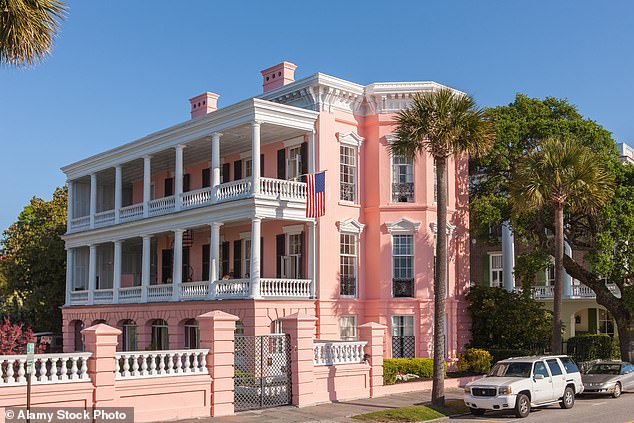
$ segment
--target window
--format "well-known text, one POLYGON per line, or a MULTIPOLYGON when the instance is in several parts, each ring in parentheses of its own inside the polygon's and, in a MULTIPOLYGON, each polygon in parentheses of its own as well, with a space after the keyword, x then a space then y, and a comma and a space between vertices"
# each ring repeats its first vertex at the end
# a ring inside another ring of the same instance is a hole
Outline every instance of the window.
POLYGON ((413 159, 408 159, 401 155, 394 155, 392 158, 392 202, 414 202, 413 159))
POLYGON ((345 201, 356 202, 356 148, 354 147, 341 145, 340 148, 340 199, 345 201))
POLYGON ((414 266, 413 243, 413 235, 393 235, 392 239, 393 275, 393 297, 414 297, 414 266))
POLYGON ((249 239, 244 239, 244 251, 243 270, 243 274, 246 278, 250 277, 251 252, 251 240, 249 239))
POLYGON ((546 271, 546 285, 549 286, 554 286, 555 282, 555 269, 554 264, 550 264, 552 265, 549 265, 546 271))
POLYGON ((415 357, 415 347, 414 324, 414 316, 400 316, 392 316, 392 358, 411 358, 415 357))
POLYGON ((169 345, 168 326, 166 321, 161 319, 156 319, 152 321, 151 334, 151 341, 150 350, 165 350, 169 349, 169 345))
POLYGON ((210 168, 206 168, 202 170, 202 188, 206 188, 211 186, 211 170, 210 168))
POLYGON ((562 370, 559 364, 556 359, 550 359, 545 361, 547 362, 549 368, 552 375, 555 376, 563 374, 562 370))
POLYGON ((550 376, 546 367, 542 361, 539 361, 534 363, 534 375, 538 375, 540 374, 544 376, 546 378, 550 377, 550 376))
POLYGON ((340 295, 347 297, 355 297, 357 294, 356 282, 357 270, 357 235, 342 233, 340 236, 340 295))
POLYGON ((296 146, 298 147, 288 148, 287 175, 287 179, 298 179, 301 174, 302 163, 301 150, 301 146, 296 146))
POLYGON ((352 315, 346 316, 341 316, 339 320, 340 330, 340 340, 353 341, 357 340, 357 325, 356 316, 352 315))
POLYGON ((303 239, 304 237, 303 232, 288 234, 288 252, 286 256, 282 256, 282 269, 283 271, 282 278, 299 279, 303 278, 303 239))
MULTIPOLYGON (((245 171, 245 178, 248 178, 252 176, 252 159, 245 159, 245 165, 244 163, 245 171)), ((262 169, 261 172, 262 174, 262 169)))
POLYGON ((282 320, 276 319, 278 320, 274 320, 272 326, 273 334, 280 334, 284 333, 283 330, 283 324, 282 320))
POLYGON ((84 327, 83 321, 76 320, 73 325, 74 337, 74 352, 84 352, 84 338, 81 332, 84 327))
POLYGON ((196 349, 200 348, 200 342, 198 322, 194 319, 188 319, 184 324, 185 341, 184 348, 187 349, 196 349))
POLYGON ((560 359, 567 373, 578 373, 579 371, 578 367, 576 365, 573 360, 568 357, 561 357, 560 359))
POLYGON ((122 336, 123 346, 122 344, 123 351, 138 351, 137 338, 137 327, 136 323, 132 320, 124 320, 122 327, 122 336))
POLYGON ((80 248, 74 248, 74 265, 73 286, 73 290, 77 291, 84 290, 88 289, 89 263, 89 249, 84 247, 80 248))
POLYGON ((611 315, 607 310, 603 309, 598 309, 598 332, 601 334, 607 334, 613 337, 614 333, 614 326, 613 319, 611 315))
POLYGON ((503 258, 502 254, 492 254, 489 256, 490 264, 490 287, 503 287, 503 258))
POLYGON ((210 244, 205 244, 203 245, 202 246, 202 280, 205 281, 209 281, 210 277, 210 244))

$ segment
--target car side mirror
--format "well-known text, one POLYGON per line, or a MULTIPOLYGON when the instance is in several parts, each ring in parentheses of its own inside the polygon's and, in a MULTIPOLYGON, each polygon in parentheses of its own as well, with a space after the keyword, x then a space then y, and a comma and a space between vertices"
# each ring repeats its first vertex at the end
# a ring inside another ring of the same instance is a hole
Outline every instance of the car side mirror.
POLYGON ((535 374, 534 377, 535 380, 539 380, 544 379, 544 375, 542 374, 535 374))

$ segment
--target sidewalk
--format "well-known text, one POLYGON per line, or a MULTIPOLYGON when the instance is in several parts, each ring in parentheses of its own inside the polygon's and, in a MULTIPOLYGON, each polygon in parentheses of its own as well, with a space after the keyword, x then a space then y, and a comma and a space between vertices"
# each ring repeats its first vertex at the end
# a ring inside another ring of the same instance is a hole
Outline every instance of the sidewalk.
MULTIPOLYGON (((356 422, 351 416, 384 409, 408 406, 430 401, 432 391, 416 391, 386 396, 336 403, 329 403, 310 407, 300 408, 289 406, 237 413, 235 416, 199 419, 182 420, 178 423, 255 423, 274 422, 279 423, 302 422, 356 422)), ((462 398, 464 390, 452 388, 445 391, 447 399, 462 398)))

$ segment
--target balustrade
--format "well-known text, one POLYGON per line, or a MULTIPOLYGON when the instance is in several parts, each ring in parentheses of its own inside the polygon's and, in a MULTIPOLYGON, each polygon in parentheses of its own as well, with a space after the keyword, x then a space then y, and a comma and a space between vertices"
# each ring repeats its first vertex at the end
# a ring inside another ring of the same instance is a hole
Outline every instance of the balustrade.
POLYGON ((151 285, 147 287, 147 295, 148 301, 167 301, 171 300, 173 293, 173 284, 162 284, 160 285, 151 285))
POLYGON ((169 196, 149 201, 149 214, 152 216, 169 212, 175 209, 175 196, 171 195, 173 196, 169 196))
POLYGON ((311 294, 311 280, 305 279, 272 279, 260 278, 260 293, 262 297, 282 297, 305 298, 309 298, 311 294))
POLYGON ((181 204, 183 208, 190 208, 210 204, 212 196, 211 198, 212 189, 208 187, 200 189, 191 191, 181 194, 181 204))
POLYGON ((361 341, 325 341, 315 340, 313 347, 313 359, 314 365, 325 365, 352 364, 364 362, 364 353, 363 349, 367 342, 361 341))
POLYGON ((203 299, 207 297, 209 293, 210 285, 208 281, 201 281, 199 282, 188 282, 180 284, 180 299, 184 300, 199 299, 203 299))
POLYGON ((225 280, 214 281, 213 285, 214 293, 216 298, 248 298, 250 293, 250 279, 229 279, 225 280))
POLYGON ((217 186, 215 195, 216 201, 220 202, 238 199, 247 197, 251 192, 252 178, 246 178, 222 184, 217 186))
POLYGON ((206 359, 209 350, 205 349, 191 349, 189 350, 140 351, 124 352, 116 354, 115 374, 117 379, 127 379, 170 376, 193 374, 207 374, 206 359))
MULTIPOLYGON (((36 384, 77 382, 83 382, 90 381, 88 374, 87 363, 88 358, 93 354, 90 353, 62 353, 58 354, 36 354, 34 357, 34 368, 31 383, 36 384)), ((7 355, 5 356, 0 356, 0 369, 1 374, 0 381, 0 386, 26 385, 26 355, 7 355)))
POLYGON ((127 221, 143 217, 144 209, 144 205, 141 203, 135 204, 120 208, 120 221, 127 221))

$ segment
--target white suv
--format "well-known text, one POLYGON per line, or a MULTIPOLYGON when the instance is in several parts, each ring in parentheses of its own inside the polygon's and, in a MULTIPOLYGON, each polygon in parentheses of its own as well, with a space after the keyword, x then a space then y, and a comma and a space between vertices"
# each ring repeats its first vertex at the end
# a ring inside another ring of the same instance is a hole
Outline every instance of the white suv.
POLYGON ((526 417, 530 412, 531 407, 559 403, 562 408, 568 409, 573 407, 576 395, 584 391, 579 370, 573 361, 568 356, 532 356, 505 359, 495 364, 487 376, 481 379, 468 383, 465 387, 465 403, 474 415, 482 415, 488 410, 514 410, 516 417, 526 417))

